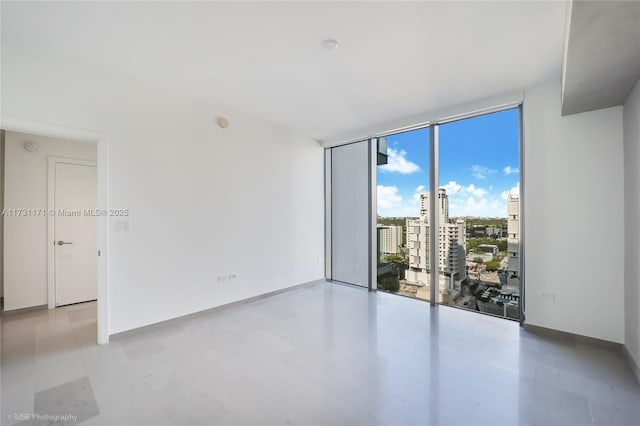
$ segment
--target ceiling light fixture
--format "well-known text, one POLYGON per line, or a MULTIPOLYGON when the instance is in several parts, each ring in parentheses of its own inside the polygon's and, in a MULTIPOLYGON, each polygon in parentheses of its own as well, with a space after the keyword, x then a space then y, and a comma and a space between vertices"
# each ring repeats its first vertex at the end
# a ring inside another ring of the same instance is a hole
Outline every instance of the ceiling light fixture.
POLYGON ((338 43, 336 40, 332 39, 326 39, 322 41, 322 45, 325 49, 330 50, 334 50, 338 47, 338 43))

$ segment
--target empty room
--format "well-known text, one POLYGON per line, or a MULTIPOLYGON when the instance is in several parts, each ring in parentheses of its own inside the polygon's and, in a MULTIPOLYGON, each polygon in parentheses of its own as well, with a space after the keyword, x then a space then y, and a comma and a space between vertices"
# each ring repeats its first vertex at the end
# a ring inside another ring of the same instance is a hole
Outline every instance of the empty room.
POLYGON ((638 426, 640 419, 640 2, 636 1, 28 1, 1 1, 0 89, 0 425, 164 426, 217 425, 321 425, 638 426))

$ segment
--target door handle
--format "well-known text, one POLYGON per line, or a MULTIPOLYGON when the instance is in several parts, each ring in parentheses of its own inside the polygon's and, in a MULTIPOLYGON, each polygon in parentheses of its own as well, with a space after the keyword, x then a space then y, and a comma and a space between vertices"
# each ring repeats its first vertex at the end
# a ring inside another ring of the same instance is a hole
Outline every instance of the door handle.
POLYGON ((61 240, 60 239, 57 243, 57 245, 61 246, 63 245, 74 244, 71 242, 65 242, 61 240))

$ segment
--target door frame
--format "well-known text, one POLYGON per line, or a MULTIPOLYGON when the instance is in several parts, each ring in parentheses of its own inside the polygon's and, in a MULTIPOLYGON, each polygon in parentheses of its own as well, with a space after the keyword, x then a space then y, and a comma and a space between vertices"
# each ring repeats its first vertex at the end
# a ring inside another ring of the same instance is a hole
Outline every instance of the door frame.
MULTIPOLYGON (((103 210, 108 209, 109 203, 108 195, 109 191, 108 156, 109 138, 96 132, 60 126, 12 117, 0 116, 0 127, 4 130, 85 142, 97 143, 97 178, 98 184, 97 191, 98 201, 97 208, 103 210)), ((109 237, 108 228, 109 222, 107 216, 99 216, 97 223, 97 237, 100 254, 98 259, 97 338, 99 344, 109 343, 109 301, 108 297, 109 291, 109 237)))
MULTIPOLYGON (((53 309, 57 307, 57 289, 55 277, 55 269, 56 265, 55 258, 55 221, 56 215, 51 213, 55 208, 55 173, 57 164, 69 164, 81 166, 91 166, 96 167, 97 174, 97 161, 91 161, 64 157, 48 156, 48 170, 47 213, 47 232, 48 236, 47 243, 47 279, 48 309, 53 309)), ((99 252, 98 246, 95 251, 99 252)), ((97 186, 96 188, 96 196, 97 194, 97 186)))

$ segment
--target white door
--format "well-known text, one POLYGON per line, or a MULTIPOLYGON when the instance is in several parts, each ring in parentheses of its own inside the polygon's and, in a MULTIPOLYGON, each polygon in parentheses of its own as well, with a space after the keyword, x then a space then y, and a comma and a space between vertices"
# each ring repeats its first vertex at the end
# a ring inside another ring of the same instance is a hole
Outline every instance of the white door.
POLYGON ((97 178, 95 166, 61 163, 55 163, 54 207, 56 212, 54 223, 55 266, 54 264, 56 306, 64 305, 97 299, 97 221, 95 216, 87 213, 91 210, 95 211, 97 204, 97 178))

